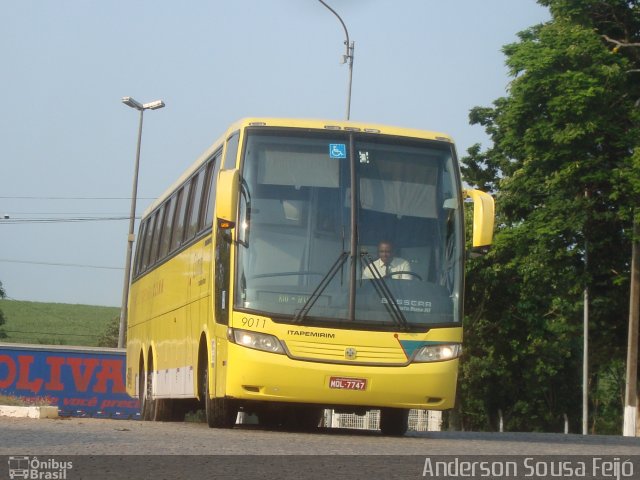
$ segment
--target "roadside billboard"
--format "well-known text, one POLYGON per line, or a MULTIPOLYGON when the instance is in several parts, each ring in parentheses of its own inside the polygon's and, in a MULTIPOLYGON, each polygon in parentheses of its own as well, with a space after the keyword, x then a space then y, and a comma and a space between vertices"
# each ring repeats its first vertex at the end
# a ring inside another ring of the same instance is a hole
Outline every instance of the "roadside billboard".
POLYGON ((0 395, 4 395, 22 398, 27 402, 44 400, 58 407, 60 416, 83 416, 130 419, 139 419, 139 401, 128 396, 125 390, 125 349, 15 344, 0 343, 0 395))

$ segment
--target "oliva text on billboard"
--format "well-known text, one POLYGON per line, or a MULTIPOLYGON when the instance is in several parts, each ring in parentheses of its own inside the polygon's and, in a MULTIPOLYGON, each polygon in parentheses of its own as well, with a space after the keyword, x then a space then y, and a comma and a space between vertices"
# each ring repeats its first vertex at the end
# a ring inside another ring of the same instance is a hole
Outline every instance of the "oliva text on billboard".
POLYGON ((106 349, 48 346, 35 346, 15 344, 0 344, 0 394, 22 398, 27 402, 43 400, 58 407, 60 416, 86 416, 120 418, 139 418, 139 402, 126 394, 124 382, 125 374, 125 351, 117 349, 106 349))

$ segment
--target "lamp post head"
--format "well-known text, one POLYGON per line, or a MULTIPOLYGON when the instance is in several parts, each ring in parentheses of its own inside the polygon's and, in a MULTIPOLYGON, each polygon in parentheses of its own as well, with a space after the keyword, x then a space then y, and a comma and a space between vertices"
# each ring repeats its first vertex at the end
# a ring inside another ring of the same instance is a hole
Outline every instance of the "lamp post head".
POLYGON ((122 98, 122 103, 130 107, 138 110, 142 110, 144 108, 143 105, 138 102, 132 97, 127 96, 122 98))
POLYGON ((165 104, 162 100, 158 100, 150 102, 143 104, 137 101, 132 97, 127 96, 122 98, 122 103, 130 107, 140 111, 147 110, 147 109, 152 110, 163 108, 165 104))
POLYGON ((152 102, 146 103, 143 106, 144 109, 156 110, 162 108, 166 105, 165 104, 162 100, 157 100, 152 102))

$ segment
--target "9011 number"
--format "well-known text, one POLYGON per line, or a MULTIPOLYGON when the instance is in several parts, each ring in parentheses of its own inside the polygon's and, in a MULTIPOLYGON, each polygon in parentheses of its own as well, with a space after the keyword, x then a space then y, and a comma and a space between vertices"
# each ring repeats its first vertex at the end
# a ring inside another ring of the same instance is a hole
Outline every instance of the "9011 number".
POLYGON ((241 319, 242 325, 243 327, 254 328, 265 328, 266 326, 266 321, 265 319, 249 317, 244 317, 241 319))

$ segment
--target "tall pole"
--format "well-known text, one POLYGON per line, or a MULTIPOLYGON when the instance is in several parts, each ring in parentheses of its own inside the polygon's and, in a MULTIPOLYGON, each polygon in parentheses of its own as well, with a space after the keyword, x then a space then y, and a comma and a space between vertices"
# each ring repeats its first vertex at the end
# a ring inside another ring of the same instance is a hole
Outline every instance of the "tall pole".
POLYGON ((139 111, 140 112, 138 134, 131 200, 131 206, 129 220, 129 229, 128 234, 124 277, 118 341, 118 348, 124 347, 125 341, 125 334, 127 326, 127 315, 129 288, 131 276, 132 252, 135 238, 134 231, 136 207, 139 165, 140 160, 141 142, 144 110, 156 110, 164 107, 165 103, 161 100, 150 102, 143 104, 130 97, 123 97, 122 102, 126 105, 139 111))
POLYGON ((348 90, 347 96, 346 119, 349 120, 350 118, 350 106, 351 102, 352 82, 353 67, 354 55, 354 43, 352 40, 349 44, 348 35, 345 43, 347 44, 347 54, 345 59, 348 64, 349 71, 348 90))
POLYGON ((323 0, 317 0, 322 4, 336 16, 340 22, 344 30, 346 38, 345 42, 346 50, 346 54, 343 58, 343 63, 347 63, 349 70, 349 72, 346 112, 346 119, 350 120, 350 109, 352 85, 353 62, 354 58, 354 42, 350 40, 347 28, 344 22, 337 12, 333 9, 323 0))
POLYGON ((588 393, 589 371, 588 365, 589 355, 589 326, 589 291, 588 286, 585 286, 583 294, 584 298, 583 315, 583 383, 582 406, 582 435, 588 435, 588 393))
POLYGON ((638 343, 640 308, 640 223, 634 217, 632 246, 631 277, 627 356, 624 417, 623 430, 623 436, 637 436, 638 404, 638 387, 637 383, 638 367, 638 343))
POLYGON ((144 108, 140 109, 138 135, 134 168, 133 182, 131 198, 131 204, 129 220, 129 225, 123 285, 122 302, 121 306, 119 330, 118 344, 118 348, 124 348, 125 333, 127 326, 127 313, 132 257, 133 244, 135 239, 134 231, 137 195, 138 179, 142 132, 144 108))
MULTIPOLYGON (((588 435, 588 400, 589 370, 588 365, 589 357, 589 290, 587 281, 587 277, 589 265, 588 263, 589 257, 588 253, 589 245, 587 238, 587 234, 585 232, 584 257, 585 285, 583 295, 583 381, 582 404, 582 435, 588 435)), ((588 202, 589 194, 587 188, 585 191, 584 197, 588 202)))

